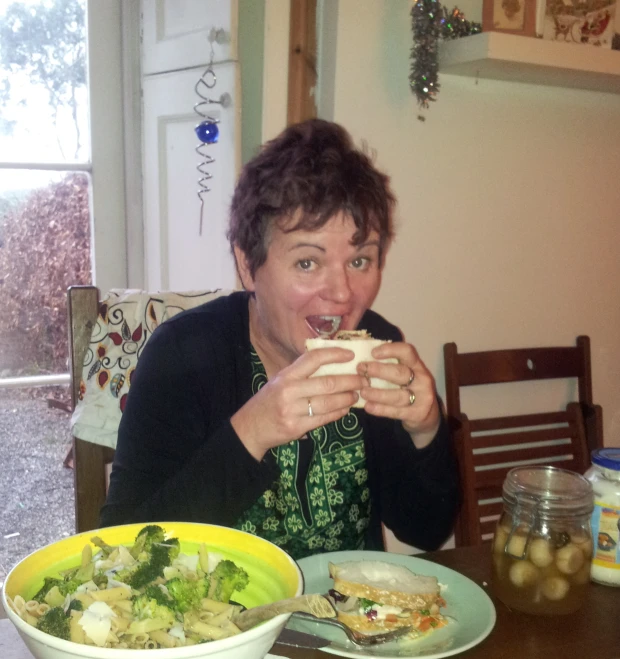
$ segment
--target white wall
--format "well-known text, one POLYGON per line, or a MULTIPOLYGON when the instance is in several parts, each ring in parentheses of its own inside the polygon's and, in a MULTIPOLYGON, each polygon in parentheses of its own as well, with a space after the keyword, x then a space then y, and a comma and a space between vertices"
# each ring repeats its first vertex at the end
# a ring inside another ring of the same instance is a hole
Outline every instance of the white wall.
MULTIPOLYGON (((461 351, 518 346, 572 344, 579 333, 591 336, 595 401, 603 406, 606 444, 620 446, 620 120, 620 95, 614 95, 440 75, 441 91, 421 122, 416 117, 421 113, 408 87, 409 55, 412 43, 408 0, 364 0, 339 0, 336 27, 334 80, 326 82, 334 92, 328 103, 333 119, 348 128, 357 141, 366 140, 377 153, 377 164, 389 173, 399 201, 397 239, 388 258, 382 290, 374 308, 400 326, 436 375, 439 392, 444 392, 442 345, 455 340, 461 351)), ((562 405, 575 391, 557 383, 540 385, 531 396, 519 385, 505 385, 508 389, 493 397, 483 388, 463 401, 474 416, 506 409, 518 410, 532 400, 542 409, 549 404, 562 405)))

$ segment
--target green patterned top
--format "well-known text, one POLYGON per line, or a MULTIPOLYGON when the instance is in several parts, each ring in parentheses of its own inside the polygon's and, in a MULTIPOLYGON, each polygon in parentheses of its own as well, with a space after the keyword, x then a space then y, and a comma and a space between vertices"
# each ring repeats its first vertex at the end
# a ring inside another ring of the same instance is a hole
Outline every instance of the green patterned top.
MULTIPOLYGON (((296 559, 324 551, 363 549, 365 531, 369 523, 371 504, 362 425, 354 411, 338 421, 313 430, 305 438, 271 449, 281 473, 280 477, 237 521, 235 528, 258 535, 281 547, 296 559), (308 447, 301 447, 301 442, 310 442, 312 446, 306 476, 300 475, 304 462, 302 453, 309 453, 308 447)), ((252 391, 255 395, 267 381, 266 371, 253 347, 251 351, 252 373, 252 391)))

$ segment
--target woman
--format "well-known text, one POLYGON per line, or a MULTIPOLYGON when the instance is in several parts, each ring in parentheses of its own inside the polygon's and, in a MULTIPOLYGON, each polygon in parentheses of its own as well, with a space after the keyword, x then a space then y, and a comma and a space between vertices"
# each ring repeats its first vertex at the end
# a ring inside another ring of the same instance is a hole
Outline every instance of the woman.
POLYGON ((382 547, 381 521, 402 540, 424 549, 436 548, 449 536, 457 507, 457 470, 432 378, 413 346, 403 341, 400 331, 370 309, 379 289, 385 257, 392 237, 393 199, 386 176, 376 170, 367 156, 355 148, 343 127, 320 120, 311 120, 287 129, 244 168, 233 197, 229 236, 244 290, 178 315, 160 326, 147 344, 136 369, 121 425, 108 498, 102 512, 102 525, 161 520, 197 521, 236 527, 269 538, 296 558, 323 551, 382 547), (355 375, 310 376, 323 364, 349 361, 354 353, 338 347, 305 352, 305 339, 339 330, 368 329, 373 337, 393 341, 374 349, 374 358, 396 358, 398 363, 366 362, 355 375), (400 386, 387 390, 368 387, 371 377, 379 377, 400 386), (364 410, 351 411, 359 392, 367 402, 364 410))

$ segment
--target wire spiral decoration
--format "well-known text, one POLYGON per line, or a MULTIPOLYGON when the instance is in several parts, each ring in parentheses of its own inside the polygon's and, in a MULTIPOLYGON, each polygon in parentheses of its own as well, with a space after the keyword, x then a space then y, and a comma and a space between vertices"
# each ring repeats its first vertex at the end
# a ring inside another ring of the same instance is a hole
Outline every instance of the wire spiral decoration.
POLYGON ((211 46, 211 56, 209 64, 195 85, 195 93, 200 99, 193 107, 194 111, 201 119, 194 129, 200 142, 195 149, 202 161, 196 166, 200 176, 198 180, 198 196, 200 200, 200 212, 199 235, 202 236, 205 195, 211 191, 209 181, 214 177, 209 167, 217 161, 209 152, 209 147, 217 143, 219 139, 219 119, 208 112, 208 106, 212 104, 219 104, 223 109, 228 107, 233 103, 230 94, 224 93, 217 99, 210 98, 210 94, 217 82, 217 77, 213 67, 213 41, 220 43, 225 41, 225 34, 223 30, 212 30, 209 39, 211 46))

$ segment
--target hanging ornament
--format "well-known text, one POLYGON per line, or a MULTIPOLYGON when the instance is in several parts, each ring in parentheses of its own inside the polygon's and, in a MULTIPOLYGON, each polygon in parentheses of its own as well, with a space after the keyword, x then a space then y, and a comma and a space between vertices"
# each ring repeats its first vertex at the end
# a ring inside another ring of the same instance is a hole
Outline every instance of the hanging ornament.
POLYGON ((200 99, 194 106, 194 111, 203 120, 193 128, 200 142, 195 149, 201 158, 201 162, 196 166, 200 176, 198 183, 198 195, 200 203, 199 236, 202 235, 205 200, 205 195, 211 191, 208 183, 213 177, 210 166, 215 163, 215 159, 207 148, 217 143, 219 138, 219 126, 220 120, 207 112, 209 104, 218 104, 223 108, 229 107, 233 101, 228 93, 224 93, 217 99, 211 99, 210 94, 217 82, 217 77, 213 68, 214 56, 213 42, 226 43, 226 36, 225 31, 212 29, 209 36, 209 41, 211 45, 210 60, 208 65, 195 85, 195 92, 200 99))
POLYGON ((411 50, 411 66, 409 78, 411 88, 421 108, 428 108, 430 102, 435 101, 439 90, 438 73, 438 57, 439 39, 453 39, 472 35, 482 32, 482 26, 478 23, 471 22, 466 20, 463 13, 456 7, 450 12, 436 0, 417 0, 411 10, 413 38, 413 46, 411 50))

